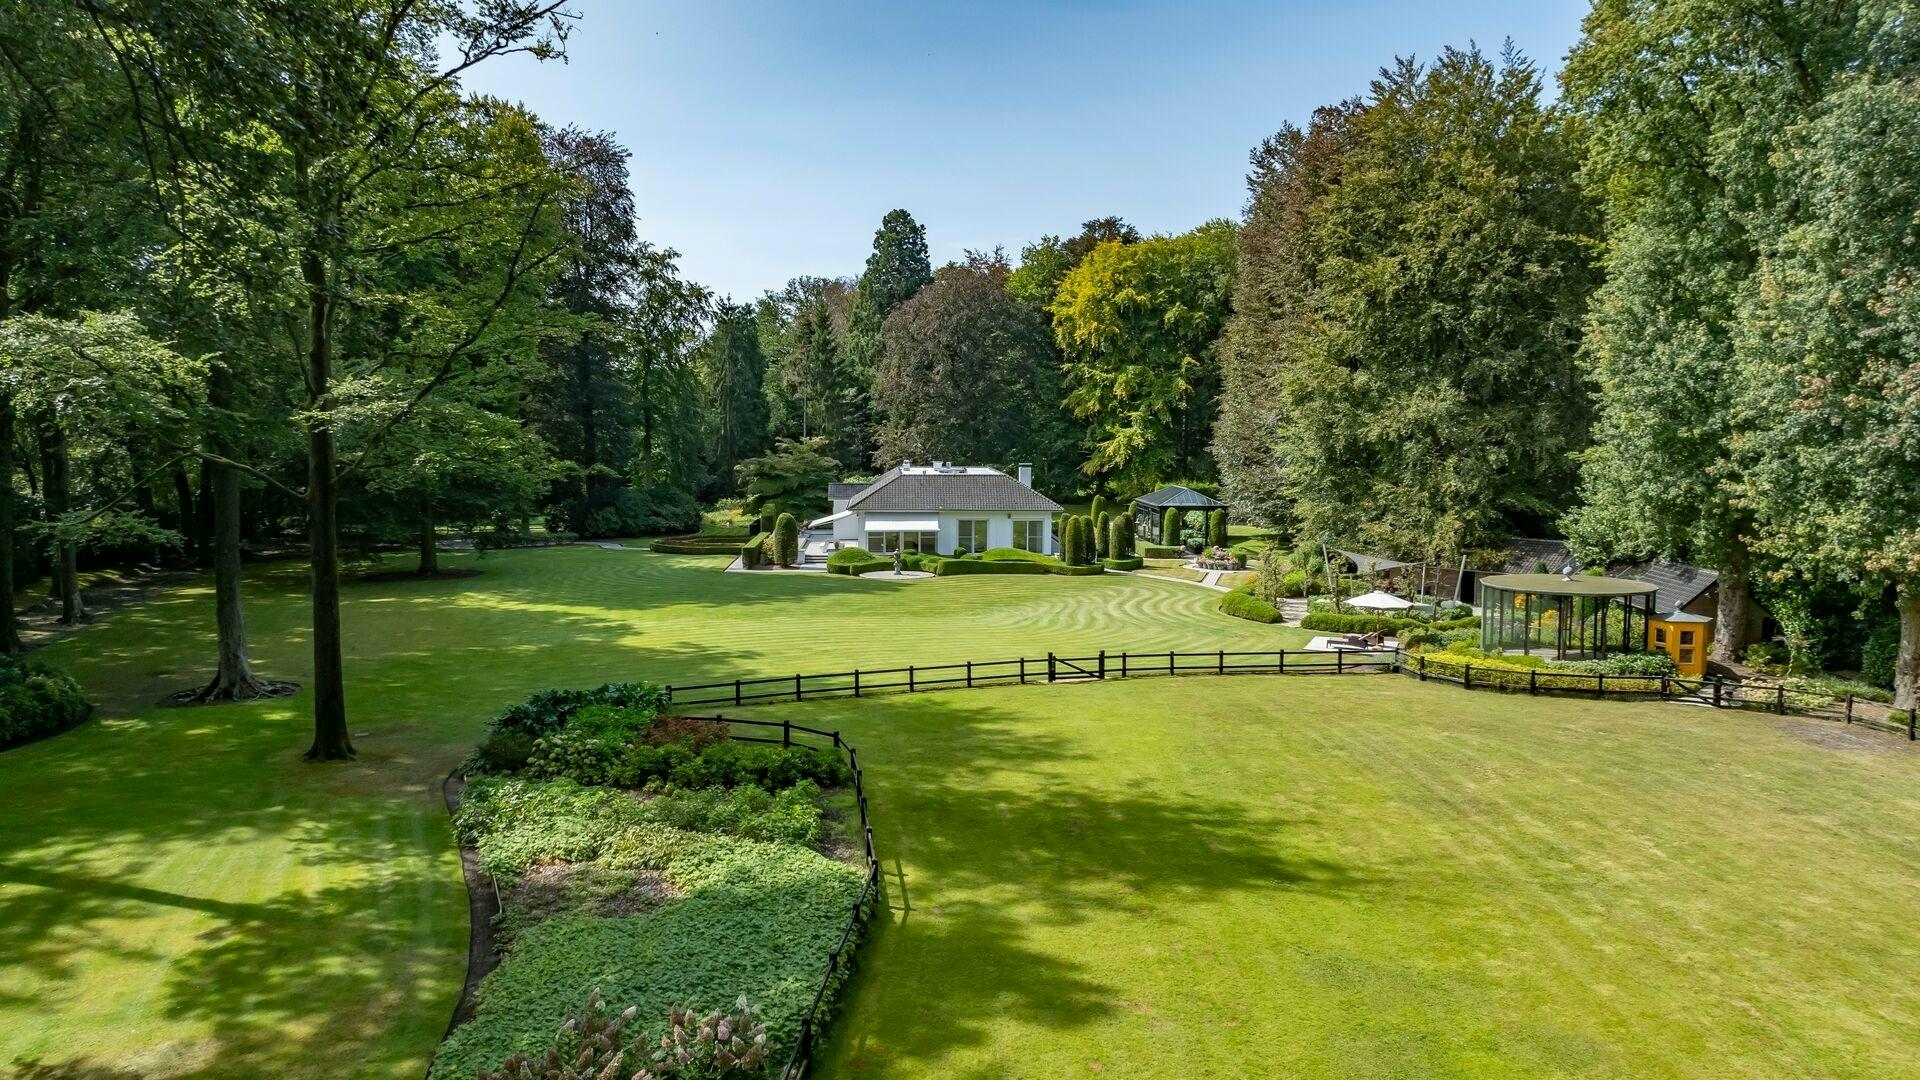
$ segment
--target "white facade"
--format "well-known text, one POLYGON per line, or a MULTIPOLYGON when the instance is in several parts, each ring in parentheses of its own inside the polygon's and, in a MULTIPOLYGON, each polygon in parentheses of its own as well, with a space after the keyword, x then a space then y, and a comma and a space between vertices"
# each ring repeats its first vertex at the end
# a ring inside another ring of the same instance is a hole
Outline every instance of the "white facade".
POLYGON ((996 468, 954 466, 941 462, 916 467, 909 461, 861 491, 831 499, 832 512, 809 523, 810 528, 819 532, 831 531, 831 547, 860 546, 877 553, 889 553, 900 543, 912 550, 927 550, 929 537, 935 554, 950 555, 1009 546, 1051 555, 1055 553, 1052 536, 1054 511, 1039 509, 980 509, 967 507, 964 492, 978 489, 981 478, 999 482, 985 487, 1000 487, 1003 500, 1013 483, 1020 485, 1013 502, 1052 504, 1032 491, 1030 466, 1021 466, 1017 482, 996 468), (859 505, 867 491, 898 476, 916 484, 933 484, 940 502, 920 504, 939 507, 916 510, 866 509, 859 505), (959 505, 946 505, 948 495, 959 505), (956 481, 948 492, 947 478, 956 481))
POLYGON ((1023 511, 876 512, 868 514, 857 510, 833 522, 835 541, 846 540, 876 552, 890 552, 890 548, 873 540, 871 534, 921 534, 929 531, 938 535, 936 553, 946 555, 965 553, 961 547, 962 522, 985 522, 986 543, 974 543, 970 550, 1023 546, 1016 542, 1016 526, 1026 533, 1029 542, 1039 546, 1026 549, 1052 555, 1052 513, 1023 511))

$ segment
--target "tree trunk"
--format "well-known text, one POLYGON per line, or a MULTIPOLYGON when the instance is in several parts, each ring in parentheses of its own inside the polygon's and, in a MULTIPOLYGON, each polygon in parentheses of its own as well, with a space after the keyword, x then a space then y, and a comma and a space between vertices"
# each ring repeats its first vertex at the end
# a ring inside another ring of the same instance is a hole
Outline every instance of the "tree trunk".
POLYGON ((1920 589, 1914 582, 1902 581, 1898 587, 1896 605, 1899 621, 1899 642, 1894 674, 1895 708, 1911 711, 1920 705, 1920 589))
POLYGON ((1721 664, 1732 664, 1749 644, 1748 635, 1750 605, 1749 554, 1745 545, 1736 538, 1718 567, 1717 598, 1712 659, 1721 664))
MULTIPOLYGON (((70 462, 65 434, 54 422, 43 428, 42 444, 46 475, 45 480, 48 521, 56 523, 70 510, 70 462)), ((67 539, 54 545, 52 570, 55 594, 61 606, 60 623, 74 626, 87 620, 79 588, 77 568, 77 544, 67 539)))
POLYGON ((195 564, 201 566, 211 566, 214 525, 214 501, 210 494, 214 486, 213 463, 202 459, 199 480, 199 496, 195 501, 191 551, 195 564))
POLYGON ((339 555, 337 529, 338 472, 332 427, 324 413, 331 384, 331 297, 322 254, 310 248, 303 256, 302 274, 308 297, 308 387, 311 403, 324 411, 309 427, 309 466, 308 503, 313 635, 314 740, 305 757, 310 761, 350 760, 355 756, 346 719, 339 596, 339 555))
POLYGON ((437 537, 435 529, 434 509, 431 494, 423 490, 419 500, 419 564, 415 574, 422 577, 430 577, 439 573, 437 556, 437 537))
POLYGON ((184 465, 176 464, 173 470, 173 482, 177 516, 175 524, 184 539, 185 553, 191 560, 198 545, 196 530, 198 518, 191 481, 184 465))
POLYGON ((192 699, 198 701, 236 701, 278 696, 292 688, 258 679, 251 667, 244 621, 241 546, 242 495, 240 471, 234 467, 215 463, 209 474, 210 489, 202 492, 212 502, 213 532, 211 539, 216 596, 217 664, 215 676, 192 699))
POLYGON ((19 652, 21 645, 15 620, 14 565, 14 505, 12 488, 15 414, 10 397, 0 396, 0 655, 19 652))

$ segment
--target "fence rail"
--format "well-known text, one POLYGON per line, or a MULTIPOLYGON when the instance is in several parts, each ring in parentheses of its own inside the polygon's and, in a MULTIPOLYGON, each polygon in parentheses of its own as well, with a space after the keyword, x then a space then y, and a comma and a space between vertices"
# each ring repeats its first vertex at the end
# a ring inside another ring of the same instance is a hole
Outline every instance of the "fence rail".
POLYGON ((852 773, 853 791, 866 867, 864 884, 852 906, 837 943, 829 953, 826 968, 801 1023, 799 1034, 780 1075, 781 1080, 799 1080, 809 1074, 819 1033, 833 1004, 830 995, 839 976, 850 970, 862 930, 879 900, 880 870, 857 751, 835 731, 827 731, 789 721, 765 721, 715 715, 692 718, 728 725, 732 739, 788 746, 805 745, 806 736, 829 740, 834 750, 843 755, 852 773), (738 726, 780 732, 779 737, 733 733, 738 726))
POLYGON ((1398 673, 1425 681, 1447 682, 1469 689, 1551 695, 1677 700, 1724 709, 1762 710, 1823 718, 1904 734, 1912 741, 1920 739, 1920 722, 1914 713, 1857 697, 1789 687, 1772 682, 1573 672, 1429 661, 1425 655, 1396 650, 1312 652, 1298 650, 1121 652, 1100 650, 1092 654, 981 660, 729 680, 667 687, 670 699, 675 705, 749 704, 1006 685, 1203 674, 1363 674, 1398 673))

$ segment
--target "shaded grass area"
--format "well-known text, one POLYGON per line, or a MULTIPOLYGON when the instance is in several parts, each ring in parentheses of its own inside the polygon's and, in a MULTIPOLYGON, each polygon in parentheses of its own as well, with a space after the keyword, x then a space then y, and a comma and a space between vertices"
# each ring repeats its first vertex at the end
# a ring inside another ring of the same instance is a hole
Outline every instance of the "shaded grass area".
MULTIPOLYGON (((214 650, 210 582, 171 588, 45 649, 38 658, 70 669, 102 707, 99 718, 61 736, 0 754, 0 1076, 55 1078, 419 1077, 451 1014, 465 967, 466 899, 438 784, 497 709, 541 688, 641 678, 681 681, 1113 648, 1275 648, 1303 642, 1300 633, 1222 617, 1201 589, 1121 575, 942 579, 908 585, 824 575, 721 575, 725 557, 681 557, 580 547, 442 556, 447 567, 483 569, 471 580, 358 582, 344 588, 349 710, 360 762, 313 767, 298 760, 309 739, 309 696, 207 708, 159 709, 162 696, 203 681, 214 650)), ((310 684, 303 567, 274 563, 250 568, 247 618, 259 672, 310 684)))
POLYGON ((1677 707, 1472 694, 1389 676, 1336 678, 1180 678, 767 707, 754 712, 841 730, 861 748, 889 898, 822 1074, 859 1077, 1120 1076, 1912 1076, 1920 1066, 1920 928, 1908 915, 1920 865, 1920 757, 1898 739, 1808 721, 1677 707))

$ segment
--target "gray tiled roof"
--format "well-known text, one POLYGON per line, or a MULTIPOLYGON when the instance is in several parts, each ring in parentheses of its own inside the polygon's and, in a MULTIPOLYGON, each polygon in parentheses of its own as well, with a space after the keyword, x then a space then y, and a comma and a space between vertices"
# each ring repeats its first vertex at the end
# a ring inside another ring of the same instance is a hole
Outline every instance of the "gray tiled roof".
POLYGON ((1003 473, 927 474, 921 473, 903 474, 896 468, 878 478, 850 501, 848 508, 864 511, 927 511, 954 510, 1059 512, 1062 508, 1056 503, 1003 473))
POLYGON ((1661 612, 1674 612, 1695 600, 1716 584, 1718 576, 1717 571, 1660 560, 1652 560, 1647 563, 1620 568, 1619 575, 1629 577, 1656 586, 1655 609, 1661 612))
POLYGON ((1543 562, 1547 573, 1557 573, 1567 564, 1574 561, 1566 542, 1561 540, 1521 538, 1516 537, 1509 540, 1503 562, 1500 567, 1501 572, 1509 574, 1535 573, 1543 562))
POLYGON ((1226 508, 1228 504, 1210 498, 1187 487, 1176 485, 1166 485, 1136 500, 1144 506, 1164 508, 1172 507, 1211 508, 1226 508))
POLYGON ((870 486, 870 482, 857 482, 853 483, 830 483, 828 487, 828 496, 830 500, 845 499, 850 499, 861 491, 870 486))

